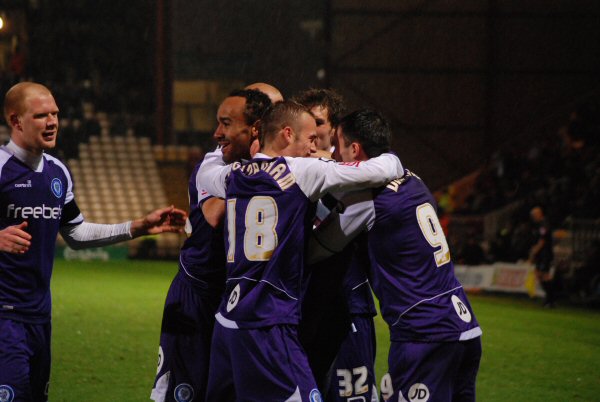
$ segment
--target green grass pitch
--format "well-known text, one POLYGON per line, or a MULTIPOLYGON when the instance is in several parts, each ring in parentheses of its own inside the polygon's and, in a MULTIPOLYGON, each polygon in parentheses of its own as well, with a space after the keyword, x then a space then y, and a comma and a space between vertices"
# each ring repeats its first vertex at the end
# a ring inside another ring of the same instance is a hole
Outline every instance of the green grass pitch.
MULTIPOLYGON (((111 262, 70 262, 57 260, 52 284, 53 298, 53 361, 50 394, 50 400, 54 402, 84 401, 88 402, 113 401, 127 402, 148 401, 156 369, 158 343, 163 304, 168 287, 176 271, 176 262, 115 261, 111 262)), ((600 312, 562 307, 552 310, 544 310, 534 301, 504 297, 470 296, 473 307, 483 330, 483 356, 477 384, 478 400, 484 402, 503 401, 542 401, 547 402, 600 401, 600 312)), ((385 374, 388 343, 387 328, 377 316, 378 334, 377 376, 385 374)))

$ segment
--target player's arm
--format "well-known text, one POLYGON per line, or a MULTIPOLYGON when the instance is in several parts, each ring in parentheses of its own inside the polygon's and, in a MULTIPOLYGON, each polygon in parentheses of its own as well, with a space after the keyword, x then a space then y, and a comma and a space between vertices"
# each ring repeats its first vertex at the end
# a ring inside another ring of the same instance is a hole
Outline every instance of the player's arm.
POLYGON ((198 171, 197 180, 197 187, 206 189, 208 193, 221 198, 225 198, 225 181, 231 169, 231 165, 226 165, 222 158, 222 153, 220 149, 218 149, 213 152, 207 153, 198 171))
POLYGON ((225 214, 225 201, 220 198, 213 198, 208 199, 202 203, 202 212, 206 221, 214 228, 222 224, 225 214))
POLYGON ((155 210, 144 217, 131 221, 115 224, 103 224, 83 222, 62 224, 60 232, 67 244, 74 249, 80 249, 92 247, 99 247, 113 244, 128 240, 144 235, 171 232, 177 233, 182 232, 185 223, 186 213, 179 209, 171 206, 155 210))
POLYGON ((312 233, 309 239, 309 244, 307 260, 309 264, 320 261, 334 254, 341 252, 344 248, 349 243, 361 233, 371 228, 374 222, 375 214, 371 190, 367 190, 348 193, 340 197, 340 203, 345 206, 343 211, 334 210, 328 215, 312 233))
POLYGON ((22 254, 29 250, 31 243, 32 236, 24 230, 27 228, 27 220, 18 225, 12 225, 0 230, 0 251, 9 253, 22 254))
MULTIPOLYGON (((196 185, 195 191, 197 191, 197 197, 199 205, 206 221, 210 225, 214 228, 222 224, 225 214, 225 202, 222 198, 214 197, 206 188, 202 187, 200 171, 199 169, 196 173, 195 181, 196 185)), ((202 163, 200 168, 201 168, 205 163, 213 163, 217 166, 218 160, 211 161, 212 156, 207 155, 202 163)), ((222 162, 222 152, 220 159, 222 162)))
POLYGON ((288 158, 289 165, 296 178, 297 183, 305 194, 313 201, 321 197, 328 192, 341 192, 359 190, 368 187, 376 187, 384 185, 396 178, 402 177, 404 172, 400 161, 396 155, 389 153, 385 153, 365 161, 347 164, 311 158, 288 158))
POLYGON ((535 244, 534 244, 530 250, 528 260, 530 263, 534 263, 537 257, 540 252, 544 247, 547 241, 543 238, 539 238, 541 239, 535 244))

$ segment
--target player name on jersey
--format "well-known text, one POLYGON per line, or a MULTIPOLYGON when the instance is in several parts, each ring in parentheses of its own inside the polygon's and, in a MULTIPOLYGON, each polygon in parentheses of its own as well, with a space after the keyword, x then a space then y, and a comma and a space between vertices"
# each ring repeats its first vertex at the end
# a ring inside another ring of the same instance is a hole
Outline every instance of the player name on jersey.
POLYGON ((277 158, 279 159, 254 162, 242 165, 240 162, 235 162, 232 167, 232 170, 240 170, 247 175, 254 175, 261 171, 268 173, 276 182, 282 191, 287 189, 296 182, 294 175, 290 172, 284 159, 277 158))

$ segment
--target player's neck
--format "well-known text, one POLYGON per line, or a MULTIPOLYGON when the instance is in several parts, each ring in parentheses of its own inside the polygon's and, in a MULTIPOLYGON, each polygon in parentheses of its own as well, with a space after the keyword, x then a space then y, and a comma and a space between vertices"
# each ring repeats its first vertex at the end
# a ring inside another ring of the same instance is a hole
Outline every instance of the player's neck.
POLYGON ((266 146, 262 149, 261 149, 260 153, 272 157, 277 157, 282 155, 281 151, 278 151, 272 147, 268 146, 266 146))

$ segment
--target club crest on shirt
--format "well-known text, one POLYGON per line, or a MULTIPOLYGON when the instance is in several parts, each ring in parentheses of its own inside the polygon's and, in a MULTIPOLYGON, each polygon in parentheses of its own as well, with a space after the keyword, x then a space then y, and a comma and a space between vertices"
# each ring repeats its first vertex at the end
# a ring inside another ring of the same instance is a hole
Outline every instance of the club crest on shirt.
POLYGON ((177 386, 174 391, 174 396, 176 401, 179 402, 190 402, 193 400, 194 396, 194 391, 191 385, 190 385, 186 383, 182 383, 177 386))
POLYGON ((312 402, 321 402, 323 401, 322 397, 320 393, 317 389, 312 389, 309 395, 309 401, 312 402))
POLYGON ((54 178, 51 183, 51 189, 54 195, 58 198, 60 198, 63 194, 63 187, 62 183, 59 178, 54 178))
POLYGON ((0 402, 12 402, 14 398, 14 392, 12 388, 10 386, 6 385, 0 385, 0 402))

